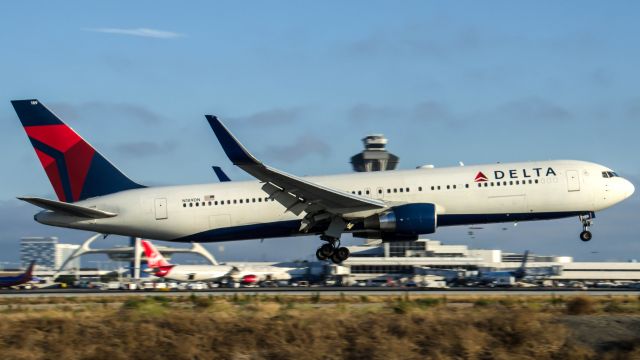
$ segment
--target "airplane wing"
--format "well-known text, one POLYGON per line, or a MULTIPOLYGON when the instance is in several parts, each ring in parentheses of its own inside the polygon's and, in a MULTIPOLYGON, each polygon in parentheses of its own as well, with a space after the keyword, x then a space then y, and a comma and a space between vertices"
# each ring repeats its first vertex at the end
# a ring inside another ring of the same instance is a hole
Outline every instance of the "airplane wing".
POLYGON ((383 201, 353 194, 321 185, 271 167, 262 163, 251 154, 244 147, 215 116, 205 115, 226 154, 233 164, 238 166, 259 180, 265 183, 262 189, 291 211, 297 215, 304 211, 311 213, 323 211, 336 215, 359 211, 380 209, 386 206, 383 201))
POLYGON ((18 199, 29 203, 44 209, 73 216, 96 219, 114 217, 118 214, 105 211, 72 204, 48 199, 33 197, 18 197, 18 199))

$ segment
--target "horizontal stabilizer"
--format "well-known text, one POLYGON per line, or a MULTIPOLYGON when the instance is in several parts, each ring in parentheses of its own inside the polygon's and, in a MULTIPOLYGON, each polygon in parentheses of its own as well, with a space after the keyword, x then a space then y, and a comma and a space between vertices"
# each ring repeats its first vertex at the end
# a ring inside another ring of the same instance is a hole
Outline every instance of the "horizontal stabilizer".
POLYGON ((67 214, 73 216, 97 219, 114 217, 118 214, 105 211, 72 204, 48 199, 32 197, 18 197, 18 199, 50 211, 67 214))

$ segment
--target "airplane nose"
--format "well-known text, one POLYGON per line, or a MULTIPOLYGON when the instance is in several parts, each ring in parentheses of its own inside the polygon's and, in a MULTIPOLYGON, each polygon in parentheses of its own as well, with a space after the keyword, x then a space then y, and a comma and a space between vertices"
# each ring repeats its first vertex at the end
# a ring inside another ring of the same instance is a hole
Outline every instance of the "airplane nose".
POLYGON ((629 181, 625 179, 623 187, 625 195, 625 198, 627 198, 631 196, 634 193, 635 189, 634 185, 629 181))

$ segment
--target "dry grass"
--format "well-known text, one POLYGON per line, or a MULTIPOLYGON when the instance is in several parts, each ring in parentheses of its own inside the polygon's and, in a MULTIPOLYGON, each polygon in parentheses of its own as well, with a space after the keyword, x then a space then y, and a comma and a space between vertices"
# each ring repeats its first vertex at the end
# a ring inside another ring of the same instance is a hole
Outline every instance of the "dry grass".
MULTIPOLYGON (((569 359, 632 358, 640 355, 640 347, 629 341, 622 347, 604 348, 573 341, 570 328, 559 321, 580 298, 555 299, 545 298, 488 297, 458 298, 404 296, 397 298, 372 296, 302 297, 240 296, 228 297, 187 296, 181 297, 118 298, 119 306, 72 308, 79 300, 69 304, 56 300, 56 308, 39 309, 23 304, 21 309, 3 312, 0 319, 0 359, 135 359, 139 358, 204 359, 521 359, 569 359)), ((589 301, 590 309, 604 317, 611 312, 638 311, 638 298, 603 298, 589 301)), ((571 315, 573 320, 584 315, 571 315)), ((578 310, 575 314, 584 314, 584 310, 578 310)))

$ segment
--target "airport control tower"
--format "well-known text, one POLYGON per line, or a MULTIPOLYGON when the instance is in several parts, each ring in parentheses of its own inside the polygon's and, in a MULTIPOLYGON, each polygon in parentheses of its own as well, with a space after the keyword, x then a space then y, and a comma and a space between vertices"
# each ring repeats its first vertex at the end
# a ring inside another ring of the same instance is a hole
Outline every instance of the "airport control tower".
POLYGON ((399 158, 386 150, 386 145, 388 141, 382 134, 372 134, 374 135, 369 135, 362 139, 365 147, 365 150, 351 157, 351 161, 354 171, 359 172, 384 171, 389 170, 394 170, 399 162, 399 158))

